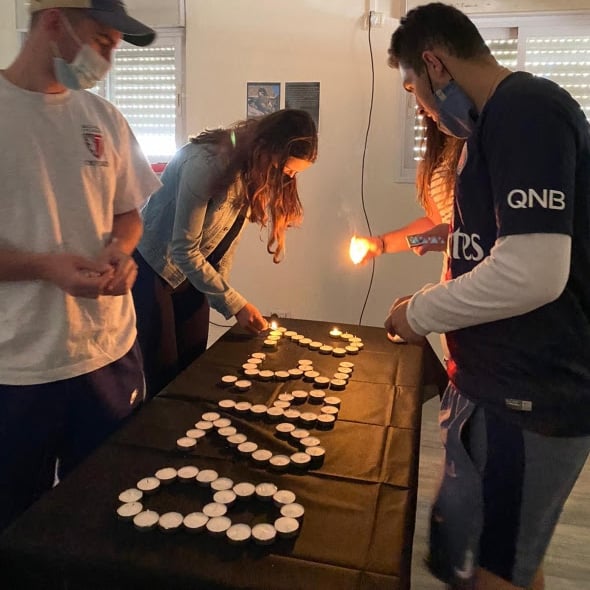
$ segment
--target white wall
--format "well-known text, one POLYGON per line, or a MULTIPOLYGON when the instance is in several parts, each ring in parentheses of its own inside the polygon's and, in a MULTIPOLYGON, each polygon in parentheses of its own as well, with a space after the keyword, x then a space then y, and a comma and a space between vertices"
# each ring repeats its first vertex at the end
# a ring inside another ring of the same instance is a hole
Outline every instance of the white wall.
MULTIPOLYGON (((366 233, 361 206, 361 161, 370 100, 370 62, 367 33, 362 18, 368 4, 360 0, 187 0, 186 94, 188 132, 193 133, 203 128, 226 124, 244 117, 246 81, 309 81, 321 83, 320 126, 320 151, 317 163, 299 177, 300 195, 306 210, 303 226, 288 232, 286 261, 276 266, 265 250, 265 233, 251 225, 244 234, 231 276, 232 284, 265 313, 280 310, 297 317, 338 322, 357 322, 370 281, 370 267, 355 268, 348 259, 348 244, 353 232, 366 233)), ((392 181, 399 147, 398 117, 399 75, 386 64, 388 42, 397 22, 390 18, 383 28, 372 30, 376 83, 371 135, 367 151, 365 195, 367 211, 374 233, 381 233, 408 222, 421 212, 415 202, 413 185, 397 185, 392 181)), ((441 260, 437 254, 420 259, 409 253, 383 257, 376 262, 375 279, 362 323, 381 326, 393 298, 412 292, 426 282, 438 280, 441 260)))
POLYGON ((5 68, 12 62, 18 51, 19 46, 18 37, 16 30, 16 13, 14 0, 0 0, 0 14, 2 14, 0 21, 0 68, 5 68))

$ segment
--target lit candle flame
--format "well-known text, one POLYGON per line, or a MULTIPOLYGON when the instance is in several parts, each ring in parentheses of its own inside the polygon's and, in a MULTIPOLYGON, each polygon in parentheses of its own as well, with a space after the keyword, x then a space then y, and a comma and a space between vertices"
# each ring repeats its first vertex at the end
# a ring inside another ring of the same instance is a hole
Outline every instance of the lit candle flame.
POLYGON ((278 328, 278 324, 277 322, 273 320, 270 325, 271 330, 276 330, 278 328))
POLYGON ((353 263, 356 264, 360 263, 369 251, 369 242, 365 239, 354 236, 351 239, 349 251, 350 258, 353 263))

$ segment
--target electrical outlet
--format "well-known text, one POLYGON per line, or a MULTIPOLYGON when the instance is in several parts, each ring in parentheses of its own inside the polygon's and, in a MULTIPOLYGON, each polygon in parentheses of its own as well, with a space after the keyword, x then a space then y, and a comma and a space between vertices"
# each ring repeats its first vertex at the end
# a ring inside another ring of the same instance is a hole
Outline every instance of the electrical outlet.
POLYGON ((381 27, 383 26, 384 16, 383 12, 371 11, 369 13, 369 20, 371 27, 381 27))

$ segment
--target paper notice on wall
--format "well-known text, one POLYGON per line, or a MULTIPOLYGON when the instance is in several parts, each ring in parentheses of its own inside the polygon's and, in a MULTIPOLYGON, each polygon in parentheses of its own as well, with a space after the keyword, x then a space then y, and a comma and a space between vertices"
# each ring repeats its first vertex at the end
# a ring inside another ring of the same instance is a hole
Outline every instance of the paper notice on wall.
POLYGON ((320 86, 320 82, 287 82, 285 85, 285 108, 289 108, 300 109, 309 113, 313 119, 319 131, 319 114, 320 86))

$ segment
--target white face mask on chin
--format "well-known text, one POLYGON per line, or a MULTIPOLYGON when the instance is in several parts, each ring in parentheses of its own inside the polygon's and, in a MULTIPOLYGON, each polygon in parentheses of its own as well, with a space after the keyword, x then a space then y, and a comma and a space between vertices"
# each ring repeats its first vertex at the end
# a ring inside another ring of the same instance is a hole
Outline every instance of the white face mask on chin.
POLYGON ((69 22, 66 18, 62 17, 64 25, 70 35, 78 44, 80 48, 73 61, 69 63, 59 56, 59 52, 56 45, 54 45, 54 50, 58 55, 53 58, 54 68, 55 74, 57 81, 67 88, 74 90, 88 89, 93 87, 106 76, 110 67, 110 62, 104 58, 91 47, 87 44, 83 44, 73 30, 69 22))

